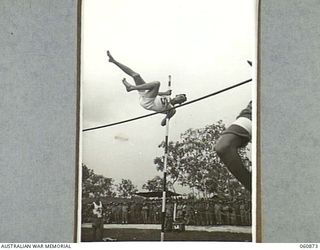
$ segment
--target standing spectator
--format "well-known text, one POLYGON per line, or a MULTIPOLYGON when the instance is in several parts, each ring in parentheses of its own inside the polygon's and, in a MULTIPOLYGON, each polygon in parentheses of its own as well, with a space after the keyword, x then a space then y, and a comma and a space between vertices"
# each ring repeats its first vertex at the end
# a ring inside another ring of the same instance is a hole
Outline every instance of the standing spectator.
POLYGON ((181 221, 183 218, 183 210, 182 212, 183 208, 183 205, 181 201, 179 199, 176 209, 176 219, 177 221, 181 221))
POLYGON ((155 209, 156 221, 157 224, 161 222, 161 210, 162 212, 161 202, 156 202, 155 207, 156 211, 155 209))
POLYGON ((195 212, 194 203, 191 201, 190 200, 187 204, 187 220, 188 220, 187 224, 190 225, 195 225, 195 212))
POLYGON ((246 221, 245 210, 245 205, 242 201, 242 203, 239 207, 240 211, 240 219, 241 225, 246 225, 246 221))
POLYGON ((102 241, 103 235, 103 212, 102 203, 99 199, 99 201, 93 202, 93 226, 92 224, 93 230, 93 237, 95 241, 102 241))
POLYGON ((184 202, 182 204, 182 219, 183 223, 187 224, 187 204, 188 203, 184 202))
POLYGON ((105 207, 105 211, 104 216, 105 218, 104 219, 105 223, 109 224, 111 223, 112 217, 111 204, 107 203, 105 207))
POLYGON ((210 203, 211 202, 207 201, 205 203, 205 225, 211 225, 212 223, 212 219, 211 212, 210 203))
POLYGON ((193 224, 197 225, 201 225, 201 218, 199 204, 196 200, 194 203, 194 221, 195 223, 193 224))
POLYGON ((240 207, 238 199, 234 204, 235 211, 236 221, 236 225, 241 225, 240 214, 240 207))
POLYGON ((210 213, 211 217, 211 225, 215 225, 216 223, 215 218, 215 214, 214 205, 213 201, 210 201, 209 204, 210 213))
POLYGON ((236 215, 235 208, 232 206, 231 205, 229 209, 230 217, 230 224, 232 225, 236 225, 236 215))
POLYGON ((215 220, 217 225, 221 225, 222 223, 221 211, 221 207, 220 202, 216 202, 218 203, 215 203, 214 208, 215 216, 215 220))
POLYGON ((116 216, 114 217, 116 217, 115 222, 118 224, 122 223, 121 222, 121 204, 122 206, 121 202, 119 203, 115 203, 115 212, 116 216))
POLYGON ((147 224, 148 220, 148 212, 149 208, 147 203, 145 202, 144 201, 142 208, 142 216, 143 224, 147 224))
POLYGON ((131 224, 135 223, 134 211, 135 207, 135 203, 133 202, 129 202, 128 205, 128 223, 131 224))
POLYGON ((153 224, 154 222, 154 205, 152 201, 149 203, 148 219, 148 223, 153 224))
POLYGON ((199 211, 200 225, 206 225, 206 221, 205 206, 205 202, 206 201, 202 200, 200 201, 199 202, 199 211))
POLYGON ((134 212, 136 223, 140 224, 141 223, 143 222, 142 217, 142 207, 143 205, 139 202, 138 201, 135 205, 135 209, 134 212))
POLYGON ((222 216, 223 222, 225 225, 229 225, 230 223, 229 207, 228 204, 225 204, 222 208, 222 216))
POLYGON ((153 204, 153 220, 152 220, 154 224, 157 224, 158 222, 158 217, 159 213, 161 210, 162 209, 158 210, 158 206, 157 201, 154 201, 153 204))
POLYGON ((172 231, 173 223, 173 206, 172 202, 167 201, 166 210, 165 209, 166 213, 165 226, 166 231, 172 231))
POLYGON ((128 222, 128 206, 126 202, 123 202, 121 208, 122 212, 121 210, 122 213, 121 216, 122 214, 121 218, 122 224, 127 224, 128 222))
POLYGON ((251 203, 249 202, 247 202, 247 207, 248 221, 248 225, 251 225, 252 224, 251 217, 252 219, 251 208, 251 203))
POLYGON ((112 216, 111 214, 112 222, 112 223, 116 223, 117 221, 117 203, 115 203, 111 202, 111 210, 112 216))

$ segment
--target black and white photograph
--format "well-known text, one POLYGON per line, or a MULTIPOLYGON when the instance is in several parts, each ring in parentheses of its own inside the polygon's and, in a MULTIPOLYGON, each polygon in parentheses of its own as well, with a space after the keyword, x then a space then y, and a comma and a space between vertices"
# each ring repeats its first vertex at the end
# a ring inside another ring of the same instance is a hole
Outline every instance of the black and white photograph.
POLYGON ((0 4, 1 46, 0 69, 1 81, 1 151, 0 234, 1 248, 84 248, 159 247, 228 249, 235 246, 239 249, 262 248, 273 243, 271 248, 318 248, 320 215, 319 184, 319 152, 320 148, 319 119, 319 72, 320 2, 315 0, 268 0, 198 0, 62 0, 1 0, 0 4))
POLYGON ((179 0, 82 0, 81 33, 81 102, 80 173, 81 197, 79 201, 81 212, 79 227, 81 242, 158 241, 208 241, 231 242, 255 242, 256 232, 256 184, 257 86, 257 0, 191 0, 187 1, 179 0))

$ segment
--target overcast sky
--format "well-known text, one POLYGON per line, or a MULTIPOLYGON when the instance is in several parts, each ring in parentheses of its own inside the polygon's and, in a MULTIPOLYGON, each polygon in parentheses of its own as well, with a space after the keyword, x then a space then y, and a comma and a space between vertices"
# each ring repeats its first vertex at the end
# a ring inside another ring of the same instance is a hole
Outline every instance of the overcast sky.
MULTIPOLYGON (((83 0, 82 34, 82 127, 87 128, 107 124, 150 113, 139 105, 137 91, 127 93, 121 81, 125 77, 132 83, 132 79, 107 60, 106 51, 110 50, 116 59, 140 73, 145 81, 161 81, 161 91, 167 89, 168 75, 172 75, 172 83, 173 95, 185 93, 189 101, 251 78, 254 71, 247 65, 246 60, 254 60, 255 36, 255 0, 123 0, 83 0)), ((114 178, 117 184, 122 179, 130 179, 140 188, 149 179, 162 174, 156 171, 153 160, 156 156, 163 156, 163 150, 157 147, 165 137, 165 129, 159 125, 163 115, 158 115, 117 126, 82 133, 82 162, 99 174, 114 178)), ((170 122, 170 140, 179 140, 179 135, 189 128, 200 128, 222 119, 228 126, 252 98, 252 82, 240 87, 179 109, 170 122)))

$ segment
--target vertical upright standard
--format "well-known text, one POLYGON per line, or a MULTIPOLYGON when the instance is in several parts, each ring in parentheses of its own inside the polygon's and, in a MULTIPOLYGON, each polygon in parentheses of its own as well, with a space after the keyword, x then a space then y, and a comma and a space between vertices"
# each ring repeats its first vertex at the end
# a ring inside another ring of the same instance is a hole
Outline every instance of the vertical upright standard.
MULTIPOLYGON (((162 217, 161 236, 161 241, 164 241, 165 224, 166 220, 166 188, 167 190, 166 183, 167 170, 168 150, 168 146, 169 126, 169 119, 167 115, 166 120, 166 124, 165 143, 164 160, 163 179, 163 187, 162 206, 162 217)), ((168 88, 168 90, 171 90, 171 75, 169 75, 168 88)), ((169 102, 169 95, 168 97, 167 96, 169 102)))

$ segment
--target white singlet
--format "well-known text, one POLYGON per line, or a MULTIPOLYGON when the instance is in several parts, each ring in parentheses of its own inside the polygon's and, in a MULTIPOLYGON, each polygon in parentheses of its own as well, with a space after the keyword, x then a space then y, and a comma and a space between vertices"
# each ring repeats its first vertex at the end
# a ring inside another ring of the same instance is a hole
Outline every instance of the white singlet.
POLYGON ((171 106, 166 98, 166 97, 157 96, 152 98, 148 97, 145 97, 145 93, 143 92, 139 92, 140 97, 139 98, 140 104, 143 108, 157 112, 163 112, 167 110, 171 106))

